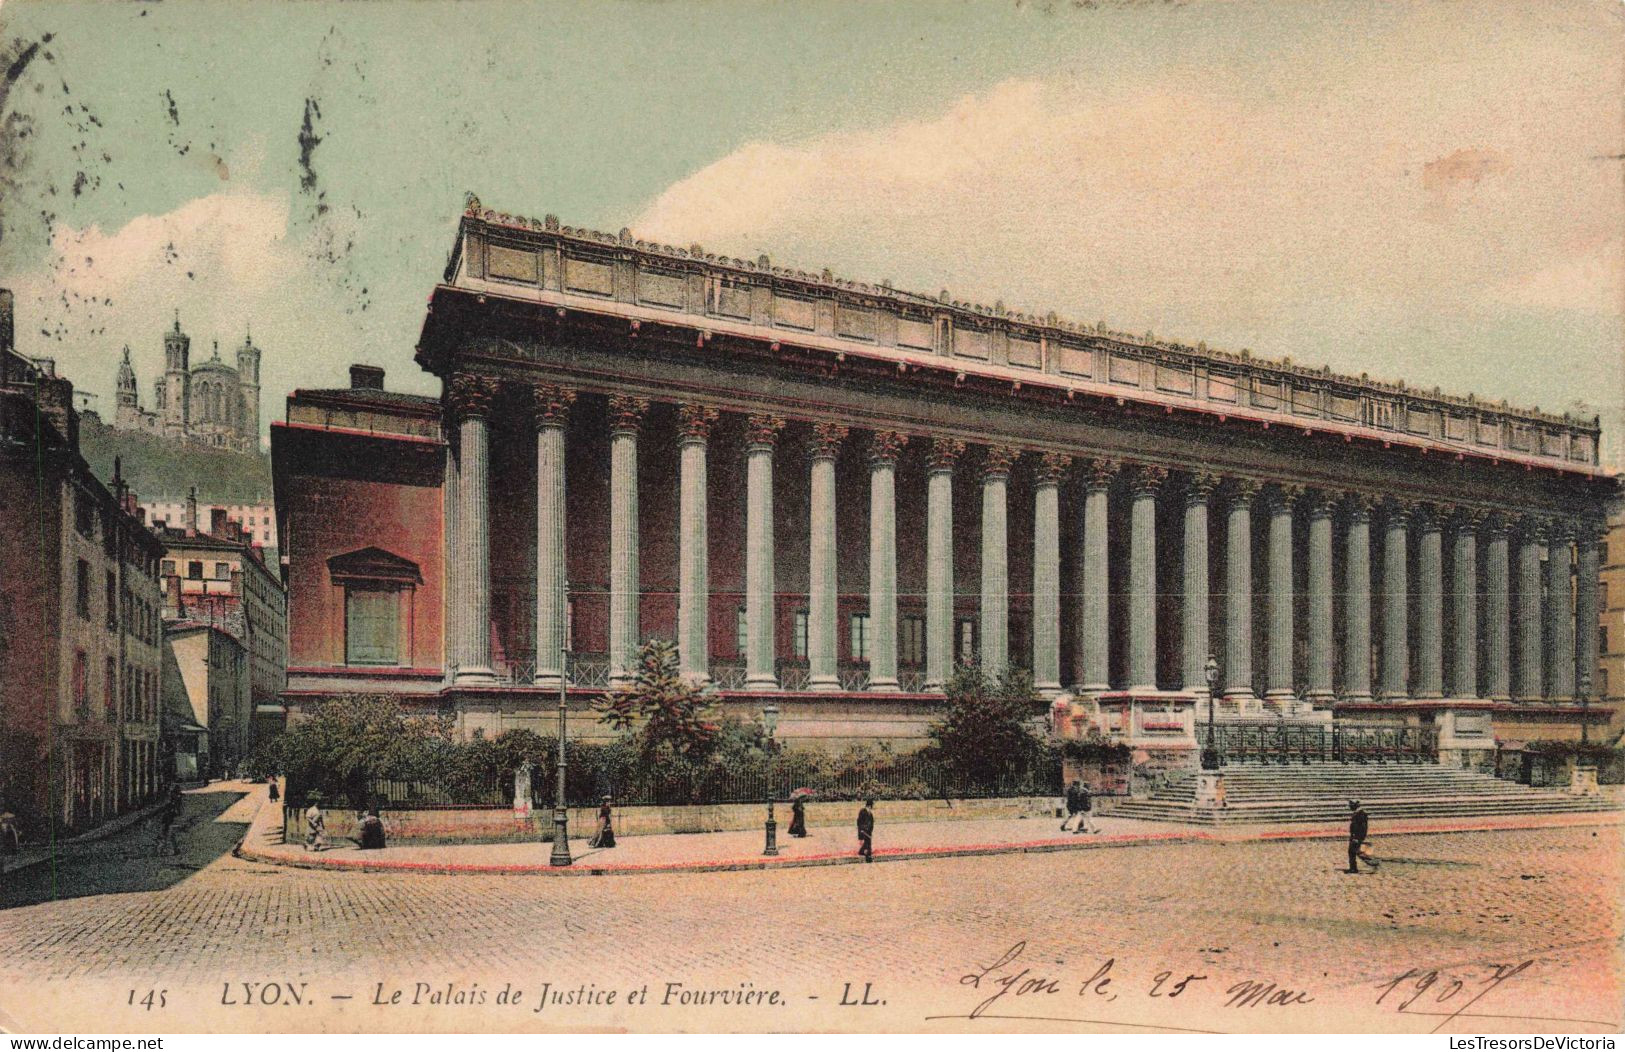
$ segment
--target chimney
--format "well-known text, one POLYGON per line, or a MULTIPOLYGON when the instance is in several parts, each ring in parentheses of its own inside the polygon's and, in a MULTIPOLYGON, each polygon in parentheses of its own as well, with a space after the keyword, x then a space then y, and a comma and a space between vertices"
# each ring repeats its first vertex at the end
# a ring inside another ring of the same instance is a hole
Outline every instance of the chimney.
POLYGON ((10 289, 0 288, 0 354, 14 351, 15 345, 14 296, 10 289))
POLYGON ((186 503, 184 523, 187 536, 195 536, 198 525, 198 509, 195 486, 190 488, 186 503))
POLYGON ((70 381, 47 374, 42 371, 37 390, 37 403, 41 412, 73 449, 78 449, 78 426, 77 415, 73 408, 73 387, 70 381))
POLYGON ((350 378, 352 390, 369 390, 382 391, 384 387, 384 380, 385 372, 383 368, 364 364, 351 364, 350 369, 350 378))
POLYGON ((243 570, 239 567, 231 569, 231 590, 230 594, 234 596, 242 596, 242 590, 243 570))
POLYGON ((166 593, 166 607, 170 616, 181 617, 181 577, 177 574, 165 579, 166 593))
POLYGON ((229 537, 230 533, 227 517, 227 509, 215 507, 210 509, 210 527, 208 532, 212 535, 218 537, 229 537))

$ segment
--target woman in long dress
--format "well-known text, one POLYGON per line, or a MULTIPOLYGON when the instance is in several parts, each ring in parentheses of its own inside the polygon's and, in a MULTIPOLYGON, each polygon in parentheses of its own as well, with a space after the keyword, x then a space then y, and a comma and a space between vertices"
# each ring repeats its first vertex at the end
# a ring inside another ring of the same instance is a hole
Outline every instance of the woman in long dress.
POLYGON ((790 835, 798 838, 808 836, 805 821, 805 805, 804 798, 798 796, 792 800, 792 820, 788 831, 790 835))
POLYGON ((597 831, 589 842, 589 848, 612 848, 616 846, 615 838, 612 825, 612 799, 606 795, 599 810, 597 831))

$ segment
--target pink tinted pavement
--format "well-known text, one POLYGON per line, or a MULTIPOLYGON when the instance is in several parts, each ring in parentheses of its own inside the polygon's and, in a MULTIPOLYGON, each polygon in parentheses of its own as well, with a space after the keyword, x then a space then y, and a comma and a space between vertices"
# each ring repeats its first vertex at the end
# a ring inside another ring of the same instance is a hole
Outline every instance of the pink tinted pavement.
MULTIPOLYGON (((320 852, 306 851, 300 843, 282 843, 281 807, 268 805, 265 786, 256 786, 240 804, 245 809, 259 805, 237 854, 245 859, 286 866, 340 870, 579 876, 674 872, 753 870, 859 863, 855 827, 811 827, 806 838, 788 837, 786 821, 779 822, 778 856, 763 857, 764 831, 622 836, 613 849, 591 849, 584 838, 569 841, 575 864, 567 868, 550 866, 550 843, 444 844, 405 843, 363 852, 350 840, 341 841, 320 852)), ((1066 851, 1201 841, 1242 842, 1287 839, 1342 839, 1347 827, 1322 824, 1216 828, 1106 817, 1095 819, 1100 831, 1093 834, 1062 833, 1058 819, 1040 818, 887 823, 883 806, 877 809, 874 862, 993 854, 1066 851)), ((1373 822, 1373 843, 1388 835, 1620 824, 1623 816, 1617 812, 1373 822)))

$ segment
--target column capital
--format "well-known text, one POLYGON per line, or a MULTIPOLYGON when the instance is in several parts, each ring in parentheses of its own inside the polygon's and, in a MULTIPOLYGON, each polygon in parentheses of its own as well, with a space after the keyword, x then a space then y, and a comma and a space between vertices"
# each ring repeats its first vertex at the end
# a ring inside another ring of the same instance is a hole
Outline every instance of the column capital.
POLYGON ((683 441, 704 442, 709 438, 710 430, 719 417, 719 411, 714 407, 690 403, 683 403, 678 406, 678 429, 680 437, 683 441))
POLYGON ((1041 485, 1058 485, 1068 470, 1072 462, 1072 457, 1067 454, 1051 451, 1038 453, 1034 470, 1036 484, 1041 485))
POLYGON ((752 414, 747 417, 745 437, 747 449, 758 448, 770 449, 775 445, 778 436, 785 426, 785 420, 781 417, 769 414, 752 414))
POLYGON ((810 444, 811 455, 814 460, 821 459, 834 460, 838 455, 840 447, 849 434, 849 430, 845 425, 826 421, 817 421, 812 424, 812 434, 810 444))
POLYGON ((1445 507, 1444 511, 1448 520, 1455 530, 1462 532, 1476 532, 1484 526, 1489 516, 1484 509, 1467 506, 1456 505, 1445 507))
POLYGON ((467 372, 458 372, 452 376, 447 387, 447 397, 454 417, 459 420, 490 415, 491 409, 500 387, 499 381, 495 377, 467 372))
POLYGON ((1431 502, 1419 502, 1411 506, 1411 521, 1421 533, 1436 532, 1440 530, 1442 522, 1448 513, 1448 508, 1431 502))
POLYGON ((563 428, 567 425, 570 409, 577 395, 573 389, 553 384, 536 384, 531 387, 531 402, 529 406, 533 425, 538 430, 547 427, 563 428))
POLYGON ((1581 545, 1594 545, 1604 542, 1608 532, 1608 526, 1605 521, 1587 518, 1575 520, 1575 541, 1581 545))
POLYGON ((1344 493, 1342 499, 1351 522, 1358 522, 1369 523, 1376 501, 1372 495, 1364 492, 1351 490, 1344 493))
POLYGON ((1512 524, 1507 515, 1498 511, 1491 511, 1484 514, 1483 519, 1483 529, 1488 536, 1495 537, 1506 537, 1512 530, 1512 524))
POLYGON ((1250 506, 1260 492, 1261 484, 1257 479, 1236 476, 1226 477, 1225 484, 1226 496, 1229 503, 1234 506, 1250 506))
POLYGON ((1012 467, 1022 452, 1019 447, 1004 445, 991 445, 986 448, 985 456, 982 466, 983 478, 1008 477, 1012 467))
POLYGON ((1549 535, 1550 524, 1544 517, 1532 515, 1523 515, 1518 520, 1516 526, 1517 531, 1525 541, 1537 544, 1545 543, 1549 535))
POLYGON ((937 472, 946 471, 951 472, 965 448, 965 442, 956 439, 939 437, 931 439, 931 447, 927 457, 928 468, 932 471, 937 472))
POLYGON ((1168 478, 1169 472, 1165 466, 1140 464, 1135 466, 1131 480, 1132 490, 1137 495, 1155 495, 1168 478))
POLYGON ((1548 543, 1562 544, 1574 539, 1576 535, 1575 525, 1572 520, 1565 518, 1556 518, 1549 521, 1547 528, 1548 543))
POLYGON ((872 436, 869 449, 869 460, 871 464, 895 464, 903 448, 909 442, 909 436, 905 433, 893 430, 876 430, 872 436))
POLYGON ((1389 526, 1407 526, 1418 506, 1396 498, 1384 498, 1381 503, 1384 516, 1389 526))
POLYGON ((1298 502, 1307 493, 1307 488, 1303 485, 1288 483, 1273 483, 1263 489, 1266 504, 1273 513, 1284 511, 1290 513, 1292 505, 1298 502))
POLYGON ((1185 495, 1187 506, 1207 505, 1221 482, 1220 476, 1210 472, 1193 472, 1186 478, 1185 495))
POLYGON ((1309 515, 1313 519, 1329 518, 1333 515, 1340 496, 1334 492, 1320 489, 1308 489, 1303 499, 1309 515))
POLYGON ((617 395, 609 398, 609 418, 611 434, 637 434, 650 406, 649 399, 640 397, 617 395))
POLYGON ((1122 468, 1121 462, 1103 458, 1095 458, 1087 461, 1084 466, 1085 484, 1087 491, 1105 491, 1122 468))

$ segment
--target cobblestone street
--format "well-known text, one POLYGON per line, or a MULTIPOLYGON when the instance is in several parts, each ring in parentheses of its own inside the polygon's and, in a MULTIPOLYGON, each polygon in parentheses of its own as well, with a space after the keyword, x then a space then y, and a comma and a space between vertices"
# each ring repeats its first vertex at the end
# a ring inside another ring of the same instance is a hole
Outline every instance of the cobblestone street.
POLYGON ((248 818, 234 793, 190 793, 180 828, 180 857, 154 857, 151 829, 134 829, 67 860, 7 877, 0 901, 0 1027, 28 1030, 361 1029, 534 1029, 548 1026, 899 1029, 924 1026, 1079 1029, 1154 1025, 1210 1029, 1593 1032, 1619 1029, 1621 834, 1618 826, 1377 837, 1384 863, 1376 874, 1342 875, 1342 844, 1328 841, 1169 845, 762 872, 674 874, 591 879, 301 871, 242 861, 228 854, 248 818), (777 991, 788 1006, 682 1004, 683 991, 741 987, 777 991), (1287 1005, 1231 992, 1250 980, 1303 995, 1287 1005), (534 1013, 547 983, 576 997, 534 1013), (525 991, 520 1005, 495 1003, 507 983, 525 991), (647 984, 647 1004, 626 1003, 626 993, 647 984), (1170 990, 1187 975, 1201 975, 1174 1001, 1170 990), (163 991, 163 1008, 141 1005, 147 991, 163 991), (1412 968, 1418 976, 1382 989, 1412 968))

